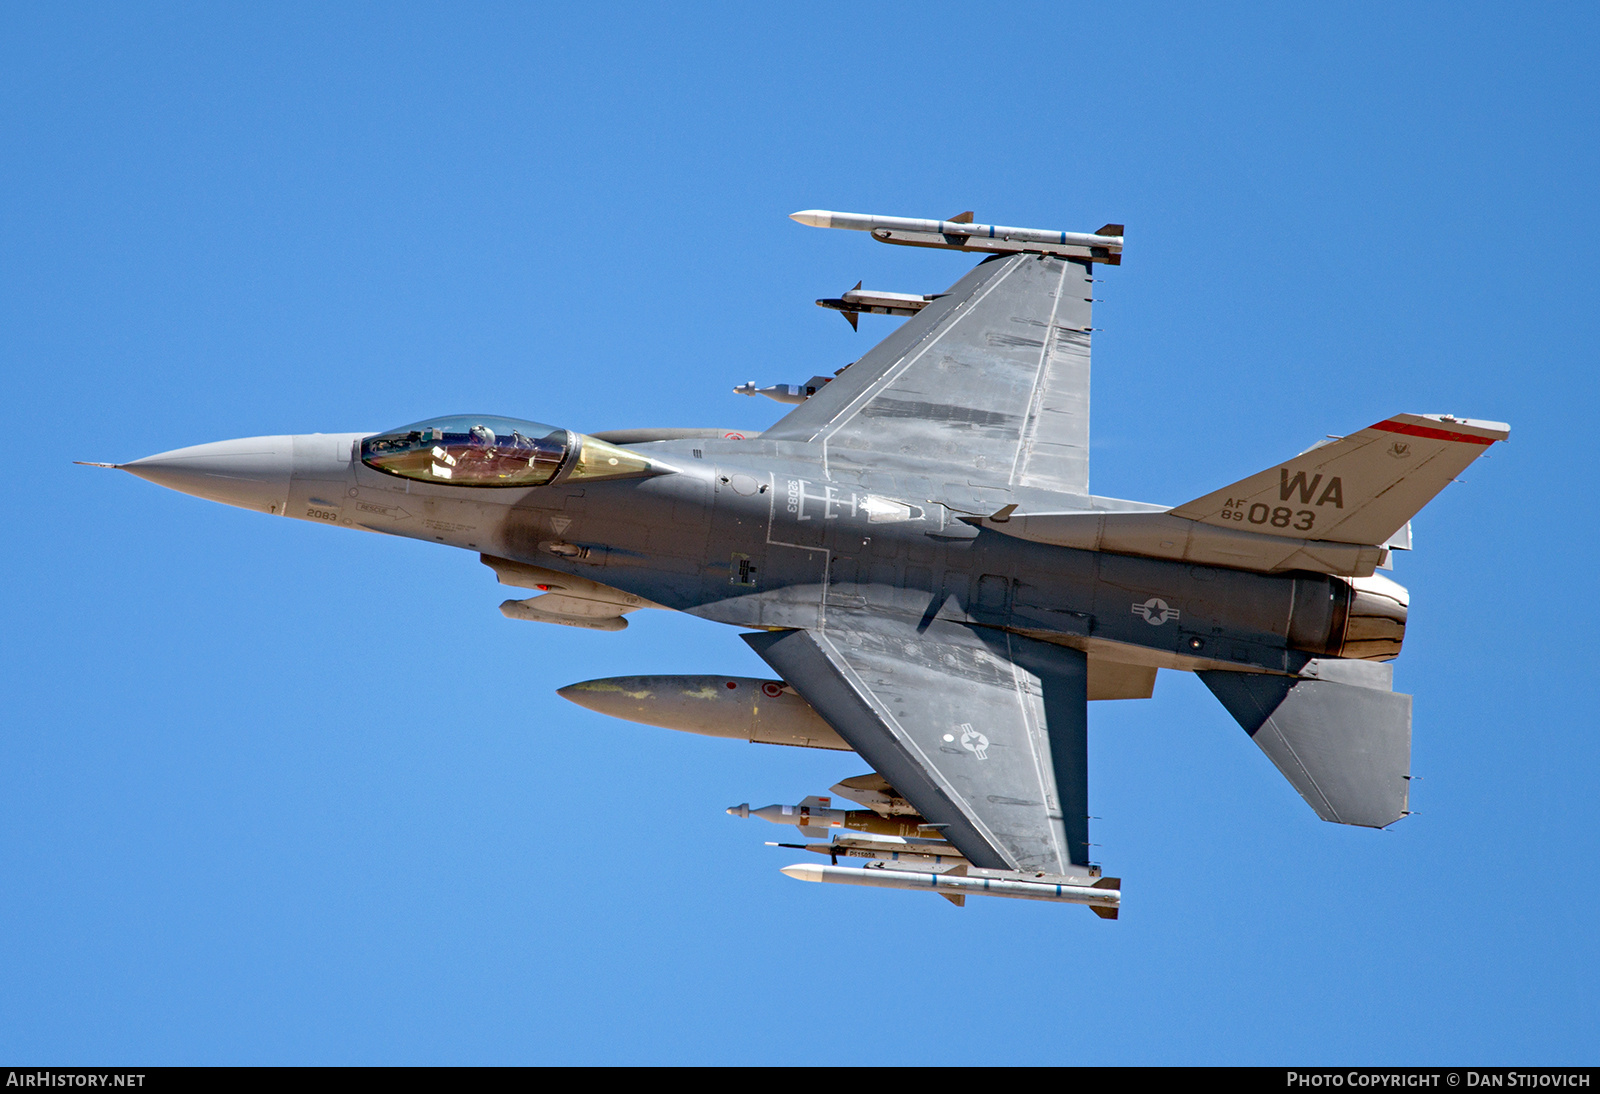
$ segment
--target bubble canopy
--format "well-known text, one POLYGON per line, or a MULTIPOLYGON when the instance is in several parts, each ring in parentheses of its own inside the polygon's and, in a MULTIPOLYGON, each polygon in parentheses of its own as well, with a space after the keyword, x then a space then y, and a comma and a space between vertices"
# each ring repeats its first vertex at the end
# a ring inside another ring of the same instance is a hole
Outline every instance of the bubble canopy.
POLYGON ((423 482, 464 487, 535 487, 559 481, 629 477, 655 473, 650 461, 631 452, 584 435, 540 423, 487 415, 459 415, 432 419, 369 437, 360 442, 361 462, 380 472, 423 482))

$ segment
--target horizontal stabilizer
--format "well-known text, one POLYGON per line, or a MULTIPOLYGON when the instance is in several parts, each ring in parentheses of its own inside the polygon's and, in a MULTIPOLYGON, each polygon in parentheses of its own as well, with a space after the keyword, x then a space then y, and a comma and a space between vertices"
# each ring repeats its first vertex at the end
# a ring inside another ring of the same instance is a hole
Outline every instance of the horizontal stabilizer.
POLYGON ((1298 539, 1361 545, 1381 545, 1400 532, 1408 520, 1494 442, 1507 438, 1510 428, 1502 423, 1473 421, 1442 415, 1400 414, 1336 441, 1322 444, 1258 474, 1169 511, 1175 516, 1215 526, 1298 539))
POLYGON ((1382 829, 1407 813, 1412 696, 1391 692, 1392 666, 1370 662, 1323 660, 1311 662, 1299 677, 1217 671, 1199 672, 1201 679, 1323 820, 1382 829))

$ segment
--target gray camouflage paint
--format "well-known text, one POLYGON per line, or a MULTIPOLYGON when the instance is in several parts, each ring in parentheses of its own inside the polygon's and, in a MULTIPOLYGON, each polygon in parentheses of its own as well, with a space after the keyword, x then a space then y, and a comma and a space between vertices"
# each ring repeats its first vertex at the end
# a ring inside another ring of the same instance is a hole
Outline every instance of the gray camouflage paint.
MULTIPOLYGON (((1196 671, 1324 818, 1381 827, 1404 813, 1411 705, 1370 672, 1335 660, 1351 593, 1343 579, 1304 570, 1272 573, 1034 541, 1003 525, 1080 513, 1147 517, 1158 541, 1166 509, 1088 493, 1088 408, 1092 264, 1025 254, 984 261, 817 394, 759 437, 732 440, 703 429, 606 434, 656 463, 658 475, 517 489, 480 489, 386 476, 354 458, 362 433, 225 442, 232 457, 293 468, 285 489, 249 489, 183 465, 190 449, 125 466, 175 489, 298 518, 478 550, 509 584, 526 584, 541 571, 581 578, 582 598, 623 592, 609 630, 641 602, 752 630, 745 641, 975 866, 1071 878, 1096 874, 1088 859, 1086 705, 1099 669, 1101 696, 1145 695, 1155 667, 1196 671)), ((506 613, 543 619, 536 597, 506 613)), ((1399 429, 1444 433, 1420 419, 1399 429)))

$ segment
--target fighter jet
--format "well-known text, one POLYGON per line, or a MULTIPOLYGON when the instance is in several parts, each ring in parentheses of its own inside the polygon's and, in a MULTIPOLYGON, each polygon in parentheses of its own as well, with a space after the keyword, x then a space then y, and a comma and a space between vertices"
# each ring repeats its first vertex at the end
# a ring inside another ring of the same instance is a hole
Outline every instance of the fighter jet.
POLYGON ((616 631, 639 609, 670 609, 736 627, 776 678, 639 676, 580 682, 560 694, 614 716, 720 737, 855 752, 871 770, 831 789, 864 809, 834 809, 832 796, 729 813, 793 826, 824 844, 784 844, 831 860, 785 868, 803 880, 934 891, 957 903, 981 894, 1086 904, 1103 918, 1116 918, 1122 886, 1091 860, 1088 828, 1087 703, 1150 697, 1159 669, 1196 673, 1320 818, 1380 829, 1407 815, 1412 697, 1392 691, 1392 661, 1402 650, 1409 594, 1377 571, 1410 542, 1409 519, 1509 428, 1445 414, 1395 413, 1174 508, 1096 496, 1088 488, 1092 284, 1105 266, 1121 264, 1123 227, 1076 233, 975 224, 971 214, 937 222, 812 210, 792 215, 803 224, 868 231, 881 242, 981 253, 982 260, 942 294, 856 291, 828 304, 850 313, 904 315, 902 326, 841 372, 759 391, 796 405, 770 430, 648 429, 586 435, 552 425, 484 414, 448 415, 375 433, 286 435, 207 443, 112 466, 178 491, 278 516, 419 539, 477 552, 501 583, 537 592, 500 605, 509 618, 616 631))

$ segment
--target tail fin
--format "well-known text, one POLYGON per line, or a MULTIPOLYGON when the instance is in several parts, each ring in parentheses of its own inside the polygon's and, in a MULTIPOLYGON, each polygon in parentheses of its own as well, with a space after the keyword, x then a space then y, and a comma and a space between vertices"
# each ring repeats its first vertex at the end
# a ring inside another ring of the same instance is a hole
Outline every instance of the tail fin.
POLYGON ((1510 427, 1502 423, 1457 419, 1451 416, 1400 414, 1336 441, 1319 444, 1282 464, 1171 510, 1172 515, 1216 526, 1308 540, 1379 546, 1389 541, 1428 502, 1495 441, 1507 439, 1510 427))

